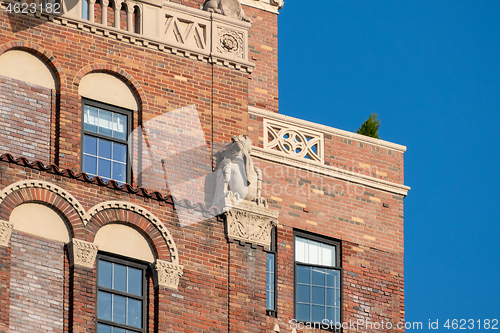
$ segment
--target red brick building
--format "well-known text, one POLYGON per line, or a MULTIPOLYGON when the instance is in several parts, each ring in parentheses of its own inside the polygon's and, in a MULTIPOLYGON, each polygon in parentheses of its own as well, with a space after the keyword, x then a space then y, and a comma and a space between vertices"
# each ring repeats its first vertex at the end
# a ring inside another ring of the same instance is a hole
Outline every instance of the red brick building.
POLYGON ((343 326, 343 331, 405 331, 396 324, 404 322, 404 265, 403 200, 409 189, 404 185, 403 146, 278 114, 277 14, 283 4, 278 0, 207 1, 110 0, 22 1, 0 0, 0 332, 301 332, 316 324, 316 332, 343 326))

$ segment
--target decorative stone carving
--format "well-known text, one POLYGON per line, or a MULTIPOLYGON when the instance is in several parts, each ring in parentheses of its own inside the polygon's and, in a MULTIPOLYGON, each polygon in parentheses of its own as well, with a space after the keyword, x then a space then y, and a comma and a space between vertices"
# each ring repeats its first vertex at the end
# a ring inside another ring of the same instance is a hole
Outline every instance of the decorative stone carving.
POLYGON ((226 206, 230 207, 225 213, 227 235, 229 239, 233 239, 256 245, 261 245, 268 249, 271 243, 271 232, 273 227, 277 225, 278 211, 270 209, 267 205, 267 201, 261 198, 256 199, 252 201, 243 200, 237 204, 232 199, 230 195, 226 206))
POLYGON ((70 252, 70 256, 72 261, 72 265, 89 269, 93 269, 98 250, 98 248, 95 244, 80 240, 76 239, 73 239, 70 244, 69 248, 70 252))
POLYGON ((245 21, 250 23, 250 20, 246 17, 240 4, 239 0, 206 0, 203 6, 203 10, 220 14, 236 19, 245 21))
POLYGON ((264 125, 265 129, 264 136, 264 149, 277 151, 293 157, 317 162, 324 163, 324 140, 323 133, 285 123, 264 119, 264 125))
POLYGON ((179 280, 183 273, 183 266, 169 262, 161 260, 156 260, 155 267, 156 272, 157 276, 157 285, 171 289, 176 290, 178 289, 179 280))
POLYGON ((218 34, 216 47, 218 52, 222 54, 230 54, 238 58, 244 59, 244 33, 233 30, 228 29, 224 27, 218 27, 217 36, 218 34))
POLYGON ((10 223, 6 221, 0 221, 0 246, 5 247, 7 247, 10 239, 13 227, 14 226, 10 223))
POLYGON ((85 213, 84 220, 85 221, 89 221, 97 214, 102 211, 109 210, 117 209, 121 209, 134 212, 143 217, 148 221, 155 226, 160 233, 164 239, 169 249, 171 258, 173 263, 177 264, 179 263, 179 259, 176 245, 170 233, 164 224, 155 215, 145 208, 142 207, 131 202, 121 201, 108 201, 96 205, 90 209, 85 213))
POLYGON ((262 173, 260 169, 254 166, 253 160, 251 156, 252 144, 251 140, 246 136, 241 135, 232 137, 232 143, 219 156, 215 172, 216 174, 216 181, 213 205, 221 209, 227 207, 229 195, 231 195, 231 201, 236 201, 236 204, 243 200, 252 200, 261 196, 261 189, 262 173))
POLYGON ((69 203, 75 210, 80 218, 84 220, 85 209, 83 207, 75 197, 74 197, 68 192, 62 188, 54 184, 45 181, 29 179, 27 180, 22 180, 12 184, 5 188, 0 192, 0 206, 4 200, 12 193, 21 189, 26 188, 40 188, 45 189, 55 194, 63 199, 69 203))

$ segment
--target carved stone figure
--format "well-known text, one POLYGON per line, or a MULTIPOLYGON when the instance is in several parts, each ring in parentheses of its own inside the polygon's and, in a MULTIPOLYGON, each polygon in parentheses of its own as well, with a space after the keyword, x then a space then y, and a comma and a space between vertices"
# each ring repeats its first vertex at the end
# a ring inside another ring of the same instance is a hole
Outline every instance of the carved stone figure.
POLYGON ((222 154, 216 169, 216 182, 213 205, 219 207, 224 204, 225 200, 228 196, 232 196, 236 201, 257 199, 261 197, 261 191, 262 173, 260 169, 254 166, 251 156, 251 148, 252 144, 251 139, 246 136, 241 135, 232 137, 232 142, 222 154))
POLYGON ((250 20, 246 17, 240 4, 239 0, 206 0, 203 6, 203 10, 220 14, 236 19, 245 21, 250 23, 250 20))

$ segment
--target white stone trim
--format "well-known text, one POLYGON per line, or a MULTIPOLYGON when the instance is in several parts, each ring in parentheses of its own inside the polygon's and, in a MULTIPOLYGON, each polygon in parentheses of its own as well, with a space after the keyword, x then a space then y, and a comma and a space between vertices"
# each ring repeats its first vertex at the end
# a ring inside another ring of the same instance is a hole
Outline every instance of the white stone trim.
POLYGON ((250 114, 262 117, 266 119, 270 119, 286 123, 293 126, 314 130, 333 135, 342 137, 364 143, 389 149, 403 153, 407 150, 405 146, 382 140, 373 138, 358 134, 315 123, 292 117, 276 113, 251 106, 248 106, 249 115, 250 114))
POLYGON ((283 7, 285 1, 281 0, 240 0, 240 4, 244 5, 262 10, 277 14, 279 14, 279 10, 283 7))
POLYGON ((390 192, 404 196, 406 196, 411 187, 386 181, 353 172, 330 166, 322 165, 309 161, 305 159, 300 160, 294 159, 274 151, 268 151, 258 147, 252 147, 252 156, 276 163, 298 168, 309 171, 309 172, 343 180, 350 182, 359 184, 390 192))
POLYGON ((98 248, 95 244, 84 241, 77 239, 73 239, 69 244, 69 253, 70 251, 71 264, 75 266, 89 269, 93 269, 98 250, 98 248))
MULTIPOLYGON (((247 73, 251 73, 255 67, 255 63, 248 61, 248 31, 250 27, 249 23, 235 20, 225 16, 187 7, 170 2, 163 2, 163 7, 159 7, 146 5, 148 10, 141 9, 141 13, 148 13, 149 17, 141 16, 142 24, 148 23, 147 28, 139 34, 125 30, 119 29, 80 18, 77 8, 81 8, 81 0, 77 4, 71 11, 58 15, 37 12, 33 14, 17 14, 36 18, 83 31, 107 38, 113 39, 139 46, 189 58, 200 61, 217 64, 247 73), (209 39, 206 48, 195 47, 192 41, 188 43, 177 43, 170 39, 166 38, 162 19, 168 13, 176 14, 180 11, 198 21, 206 21, 209 39), (245 33, 244 43, 245 55, 242 59, 232 55, 213 51, 211 45, 218 41, 213 40, 211 30, 212 22, 216 25, 225 26, 235 31, 235 26, 245 33)), ((0 7, 3 11, 8 5, 17 2, 10 0, 0 0, 0 7)), ((143 4, 134 4, 142 8, 143 4)))
POLYGON ((62 188, 54 184, 45 181, 39 180, 30 179, 26 180, 22 180, 14 183, 3 189, 0 193, 0 206, 4 199, 12 193, 18 190, 25 188, 42 188, 54 193, 61 197, 69 203, 76 211, 81 219, 84 220, 85 210, 78 200, 74 197, 68 192, 62 188))
POLYGON ((265 150, 279 152, 286 156, 297 159, 317 162, 324 165, 324 136, 322 132, 311 130, 286 123, 266 118, 264 118, 264 140, 263 145, 265 150), (301 152, 296 154, 296 148, 300 148, 301 152), (316 146, 316 152, 312 151, 312 146, 316 146), (282 136, 285 134, 289 135, 286 139, 282 136), (288 149, 284 147, 288 145, 288 149), (306 158, 307 154, 310 158, 306 158), (310 140, 306 141, 308 137, 310 140))
POLYGON ((183 274, 183 266, 162 260, 156 260, 155 266, 156 276, 156 285, 174 290, 178 290, 179 279, 183 274))
POLYGON ((169 249, 172 263, 179 265, 179 257, 177 248, 175 243, 170 233, 164 224, 155 215, 145 208, 130 202, 122 201, 108 201, 103 203, 98 204, 93 207, 86 212, 84 217, 85 225, 97 214, 102 211, 110 209, 121 209, 131 211, 136 213, 143 217, 155 226, 158 230, 164 239, 169 249))
POLYGON ((8 247, 8 243, 9 243, 13 228, 13 224, 6 221, 0 220, 0 247, 8 247))

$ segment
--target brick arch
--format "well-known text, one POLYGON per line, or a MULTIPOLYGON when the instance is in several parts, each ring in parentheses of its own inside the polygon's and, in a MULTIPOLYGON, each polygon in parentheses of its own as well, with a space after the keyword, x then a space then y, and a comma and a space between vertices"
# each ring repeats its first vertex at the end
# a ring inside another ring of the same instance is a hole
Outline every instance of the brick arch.
POLYGON ((118 222, 127 224, 131 224, 141 231, 147 236, 154 248, 157 259, 165 259, 169 253, 172 264, 179 265, 179 257, 176 245, 170 233, 162 221, 145 208, 130 202, 122 201, 109 201, 98 204, 87 211, 83 220, 88 222, 85 227, 95 236, 100 228, 105 225, 118 222))
POLYGON ((23 180, 12 184, 4 189, 0 192, 0 219, 8 221, 13 210, 18 206, 25 203, 40 203, 46 205, 60 213, 66 220, 73 237, 75 237, 75 230, 82 230, 84 226, 83 221, 85 210, 81 204, 70 193, 58 186, 45 181, 35 180, 23 180))
POLYGON ((0 56, 5 52, 12 50, 22 50, 37 56, 43 60, 51 69, 56 77, 56 89, 59 91, 66 81, 66 76, 62 69, 62 67, 58 60, 49 52, 42 47, 34 43, 23 41, 12 41, 1 45, 0 48, 0 56))
POLYGON ((132 90, 136 95, 139 101, 139 113, 147 103, 146 93, 145 92, 140 84, 132 75, 121 69, 117 66, 103 63, 96 63, 94 64, 90 64, 84 67, 78 71, 73 80, 73 85, 78 86, 82 78, 86 75, 92 73, 106 73, 117 77, 122 80, 128 85, 132 88, 132 90))

